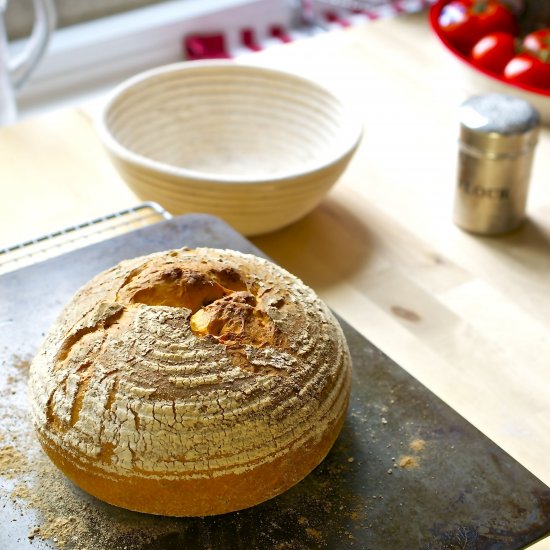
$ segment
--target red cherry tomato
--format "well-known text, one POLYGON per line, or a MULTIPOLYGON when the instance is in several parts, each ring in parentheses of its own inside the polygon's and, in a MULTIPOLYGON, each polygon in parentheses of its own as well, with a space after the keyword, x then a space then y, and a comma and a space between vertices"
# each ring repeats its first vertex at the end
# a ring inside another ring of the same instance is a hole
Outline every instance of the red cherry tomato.
POLYGON ((501 74, 507 64, 516 54, 515 41, 515 37, 511 34, 500 32, 496 32, 487 35, 477 42, 472 49, 470 56, 472 60, 476 65, 494 73, 501 74))
POLYGON ((536 52, 550 51, 550 28, 545 28, 529 33, 523 40, 523 46, 531 51, 536 52))
POLYGON ((543 61, 534 55, 529 53, 523 53, 514 57, 506 66, 504 70, 504 77, 511 82, 527 85, 540 88, 550 89, 550 64, 543 61))
POLYGON ((505 32, 513 35, 517 34, 517 23, 512 13, 502 4, 497 0, 453 0, 442 8, 438 21, 441 30, 453 45, 464 54, 469 55, 472 48, 483 36, 493 32, 505 32))

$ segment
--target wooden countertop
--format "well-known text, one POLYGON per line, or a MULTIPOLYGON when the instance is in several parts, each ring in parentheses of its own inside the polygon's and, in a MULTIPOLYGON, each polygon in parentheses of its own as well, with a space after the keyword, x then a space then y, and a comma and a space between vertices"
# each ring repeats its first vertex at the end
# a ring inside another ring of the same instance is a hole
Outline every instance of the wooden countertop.
MULTIPOLYGON (((308 217, 282 231, 253 239, 255 244, 314 288, 329 305, 375 344, 550 486, 550 339, 550 131, 544 128, 536 153, 528 204, 529 220, 521 230, 500 238, 474 237, 459 230, 451 221, 457 150, 457 108, 466 95, 456 66, 429 31, 426 14, 373 22, 271 49, 247 58, 247 62, 294 69, 325 82, 340 93, 365 120, 365 137, 351 164, 328 198, 308 217)), ((102 150, 92 127, 93 106, 55 112, 0 130, 0 247, 140 203, 122 182, 102 150)))

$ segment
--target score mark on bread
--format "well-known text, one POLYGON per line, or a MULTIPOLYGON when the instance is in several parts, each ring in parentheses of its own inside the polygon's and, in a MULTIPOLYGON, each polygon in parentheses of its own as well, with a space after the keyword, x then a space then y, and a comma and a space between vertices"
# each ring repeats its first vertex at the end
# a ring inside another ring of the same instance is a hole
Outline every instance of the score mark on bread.
POLYGON ((222 513, 250 506, 277 495, 302 479, 322 460, 334 442, 345 417, 350 387, 350 358, 343 334, 332 314, 308 287, 279 267, 255 256, 211 249, 181 249, 126 261, 94 278, 78 292, 52 328, 32 366, 30 381, 31 410, 39 438, 48 455, 73 481, 102 500, 134 510, 167 515, 204 515, 222 513))

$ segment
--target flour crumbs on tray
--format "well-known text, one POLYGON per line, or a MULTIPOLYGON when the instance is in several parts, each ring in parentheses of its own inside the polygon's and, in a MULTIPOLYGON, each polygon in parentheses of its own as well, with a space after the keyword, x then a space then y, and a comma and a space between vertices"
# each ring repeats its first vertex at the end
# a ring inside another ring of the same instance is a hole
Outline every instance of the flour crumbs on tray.
MULTIPOLYGON (((106 506, 100 507, 96 502, 74 486, 54 467, 39 447, 28 419, 25 400, 19 397, 26 395, 28 363, 15 356, 2 365, 8 372, 9 385, 0 390, 0 420, 6 429, 0 438, 0 481, 2 489, 10 496, 5 505, 18 510, 18 517, 35 518, 25 534, 29 543, 38 540, 46 541, 58 548, 69 548, 73 550, 103 550, 108 547, 125 548, 137 548, 155 539, 159 534, 159 527, 147 527, 147 516, 142 523, 136 518, 121 519, 119 514, 117 518, 112 517, 112 509, 106 506)), ((22 539, 12 543, 23 544, 22 539)))

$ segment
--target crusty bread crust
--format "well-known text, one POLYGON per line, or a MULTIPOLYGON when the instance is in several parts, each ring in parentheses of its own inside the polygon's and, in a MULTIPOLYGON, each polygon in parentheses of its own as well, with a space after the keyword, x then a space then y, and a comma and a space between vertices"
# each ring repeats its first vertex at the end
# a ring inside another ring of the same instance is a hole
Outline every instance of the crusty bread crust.
POLYGON ((31 367, 30 388, 31 411, 40 442, 52 461, 80 487, 106 502, 136 511, 175 516, 200 516, 224 513, 245 508, 276 496, 302 479, 325 457, 340 431, 348 405, 351 380, 351 361, 343 333, 331 313, 307 286, 276 265, 251 255, 212 249, 181 249, 129 260, 98 275, 77 293, 52 328, 31 367))
POLYGON ((325 433, 323 438, 274 460, 272 463, 263 464, 242 474, 230 474, 216 478, 194 479, 149 479, 115 475, 106 478, 103 471, 83 464, 76 460, 68 460, 53 443, 40 437, 41 444, 53 463, 70 479, 85 491, 105 502, 131 510, 159 515, 178 516, 205 516, 222 514, 247 508, 272 498, 291 488, 309 474, 323 459, 334 444, 345 418, 345 409, 340 420, 325 433))

